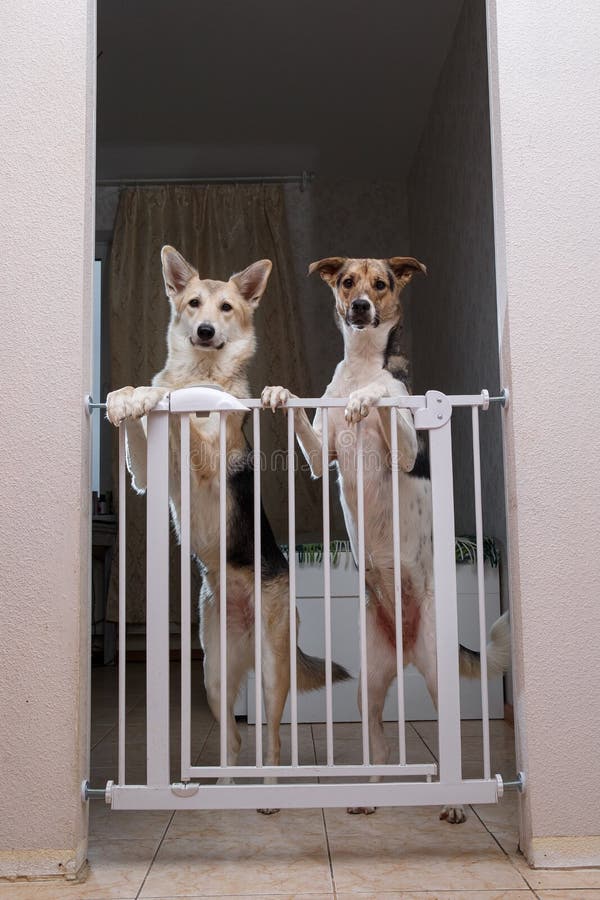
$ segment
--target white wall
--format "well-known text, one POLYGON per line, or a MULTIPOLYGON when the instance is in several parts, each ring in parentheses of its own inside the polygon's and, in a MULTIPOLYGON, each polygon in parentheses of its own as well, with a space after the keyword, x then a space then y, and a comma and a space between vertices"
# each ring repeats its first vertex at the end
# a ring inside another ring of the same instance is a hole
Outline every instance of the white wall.
POLYGON ((600 650, 599 631, 600 435, 596 389, 600 367, 600 165, 600 7, 595 0, 501 0, 488 0, 499 307, 503 378, 513 392, 505 430, 515 675, 515 709, 519 763, 527 775, 527 789, 522 802, 522 847, 533 865, 600 865, 600 650))
POLYGON ((2 228, 0 232, 0 405, 2 454, 0 552, 0 708, 2 712, 0 746, 0 877, 74 875, 85 859, 87 834, 86 811, 78 789, 87 770, 89 665, 89 429, 82 398, 89 389, 89 355, 92 288, 95 28, 94 4, 77 0, 39 3, 33 0, 1 5, 0 102, 0 195, 2 228))

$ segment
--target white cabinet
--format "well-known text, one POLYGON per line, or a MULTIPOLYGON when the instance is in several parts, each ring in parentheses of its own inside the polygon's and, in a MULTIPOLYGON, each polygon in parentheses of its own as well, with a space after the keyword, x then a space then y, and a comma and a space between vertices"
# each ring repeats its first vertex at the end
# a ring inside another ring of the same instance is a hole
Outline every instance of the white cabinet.
MULTIPOLYGON (((334 685, 333 700, 334 721, 359 721, 357 694, 359 666, 358 593, 358 575, 350 553, 342 551, 338 564, 331 567, 332 605, 332 634, 333 658, 347 668, 353 676, 352 680, 334 685)), ((297 585, 297 603, 300 616, 299 645, 309 655, 324 656, 323 568, 320 564, 300 564, 297 559, 296 577, 297 585)), ((475 565, 462 563, 457 566, 459 638, 464 645, 475 650, 479 650, 479 631, 477 607, 477 579, 475 565)), ((406 720, 437 719, 436 713, 422 677, 412 665, 404 669, 406 720)), ((325 691, 298 695, 298 722, 325 722, 325 691)), ((463 718, 481 718, 480 680, 461 679, 461 714, 463 718)), ((488 629, 500 614, 498 569, 485 564, 486 612, 488 629)), ((254 673, 251 673, 236 706, 236 715, 247 715, 249 723, 255 722, 254 673)), ((490 716, 502 719, 504 712, 504 703, 502 678, 490 682, 490 716)), ((396 692, 392 684, 385 707, 384 718, 393 720, 397 718, 396 692)), ((289 709, 287 704, 282 721, 289 722, 289 709)))

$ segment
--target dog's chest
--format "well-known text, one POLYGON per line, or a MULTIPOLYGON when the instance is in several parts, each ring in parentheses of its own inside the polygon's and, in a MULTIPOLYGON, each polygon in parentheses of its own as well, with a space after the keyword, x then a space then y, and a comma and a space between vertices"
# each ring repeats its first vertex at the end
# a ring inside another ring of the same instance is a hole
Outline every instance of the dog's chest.
MULTIPOLYGON (((359 425, 362 438, 364 515, 366 550, 372 564, 387 568, 393 566, 392 525, 392 495, 393 483, 388 448, 385 442, 378 412, 373 410, 359 425)), ((402 561, 413 571, 415 583, 423 584, 431 564, 431 502, 429 481, 399 472, 399 505, 402 561)), ((329 411, 329 441, 335 446, 339 476, 340 497, 349 536, 354 547, 358 547, 358 455, 357 426, 347 426, 343 409, 336 408, 329 411)), ((334 396, 347 396, 357 387, 353 373, 335 373, 338 377, 327 392, 334 396)), ((369 380, 368 376, 360 380, 362 384, 369 380)))
MULTIPOLYGON (((190 518, 190 532, 193 552, 205 560, 208 549, 213 548, 218 538, 219 522, 219 424, 217 414, 204 418, 190 417, 190 442, 188 458, 183 460, 183 466, 189 468, 191 501, 190 518)), ((173 515, 178 532, 180 527, 181 493, 181 473, 182 465, 179 421, 172 424, 170 434, 170 495, 173 515)))

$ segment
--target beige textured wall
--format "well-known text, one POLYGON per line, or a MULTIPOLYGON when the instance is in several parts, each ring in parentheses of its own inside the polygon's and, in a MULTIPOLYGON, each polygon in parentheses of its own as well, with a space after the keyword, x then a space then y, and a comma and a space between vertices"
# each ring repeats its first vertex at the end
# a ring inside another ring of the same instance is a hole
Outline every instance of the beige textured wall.
POLYGON ((80 0, 24 1, 1 5, 0 184, 0 380, 2 477, 0 481, 0 722, 0 877, 74 874, 84 861, 86 848, 86 813, 78 791, 87 767, 89 632, 89 516, 88 425, 81 400, 89 388, 89 332, 91 300, 95 69, 93 4, 80 0))
POLYGON ((600 339, 600 178, 597 154, 600 143, 600 9, 596 0, 548 0, 525 3, 520 0, 488 0, 499 313, 504 379, 511 384, 512 398, 505 429, 515 676, 515 707, 519 761, 529 780, 522 804, 522 846, 533 865, 600 865, 600 643, 598 639, 600 568, 597 537, 600 532, 600 435, 597 392, 600 339))

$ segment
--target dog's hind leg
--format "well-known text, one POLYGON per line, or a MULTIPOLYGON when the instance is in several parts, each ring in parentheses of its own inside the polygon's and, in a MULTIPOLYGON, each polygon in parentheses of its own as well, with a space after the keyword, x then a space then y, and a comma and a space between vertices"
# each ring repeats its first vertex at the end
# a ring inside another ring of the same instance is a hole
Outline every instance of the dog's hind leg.
MULTIPOLYGON (((420 632, 412 654, 412 661, 424 678, 433 703, 437 711, 438 706, 437 683, 437 662, 435 628, 435 614, 433 610, 433 596, 421 606, 422 620, 420 632)), ((460 824, 467 820, 466 814, 463 806, 444 806, 440 813, 440 818, 452 824, 460 824)))
MULTIPOLYGON (((241 743, 241 738, 233 710, 242 679, 251 666, 251 636, 230 631, 227 636, 227 715, 226 719, 227 737, 227 765, 233 766, 237 764, 241 743)), ((218 602, 212 601, 203 606, 202 613, 201 641, 204 652, 204 677, 208 703, 215 718, 221 728, 220 637, 220 618, 218 602)), ((218 781, 222 784, 232 783, 232 779, 227 776, 218 781)))
MULTIPOLYGON (((283 614, 275 620, 272 616, 269 628, 263 628, 262 680, 267 729, 267 748, 265 764, 271 766, 278 766, 280 762, 281 741, 280 734, 280 724, 290 685, 288 616, 283 614)), ((278 808, 263 808, 258 811, 266 815, 278 812, 278 808)), ((264 784, 275 784, 277 779, 273 777, 267 777, 264 784)))
MULTIPOLYGON (((385 738, 383 727, 383 710, 388 690, 396 674, 396 662, 395 649, 378 626, 376 604, 370 604, 367 608, 367 653, 368 667, 367 672, 368 720, 371 764, 376 765, 385 765, 389 758, 389 747, 385 738)), ((351 807, 347 811, 352 814, 370 814, 375 812, 375 806, 351 807)), ((362 679, 365 673, 361 672, 358 690, 358 705, 362 717, 364 713, 362 707, 362 679)), ((381 780, 380 776, 372 776, 369 782, 374 783, 381 780)))

